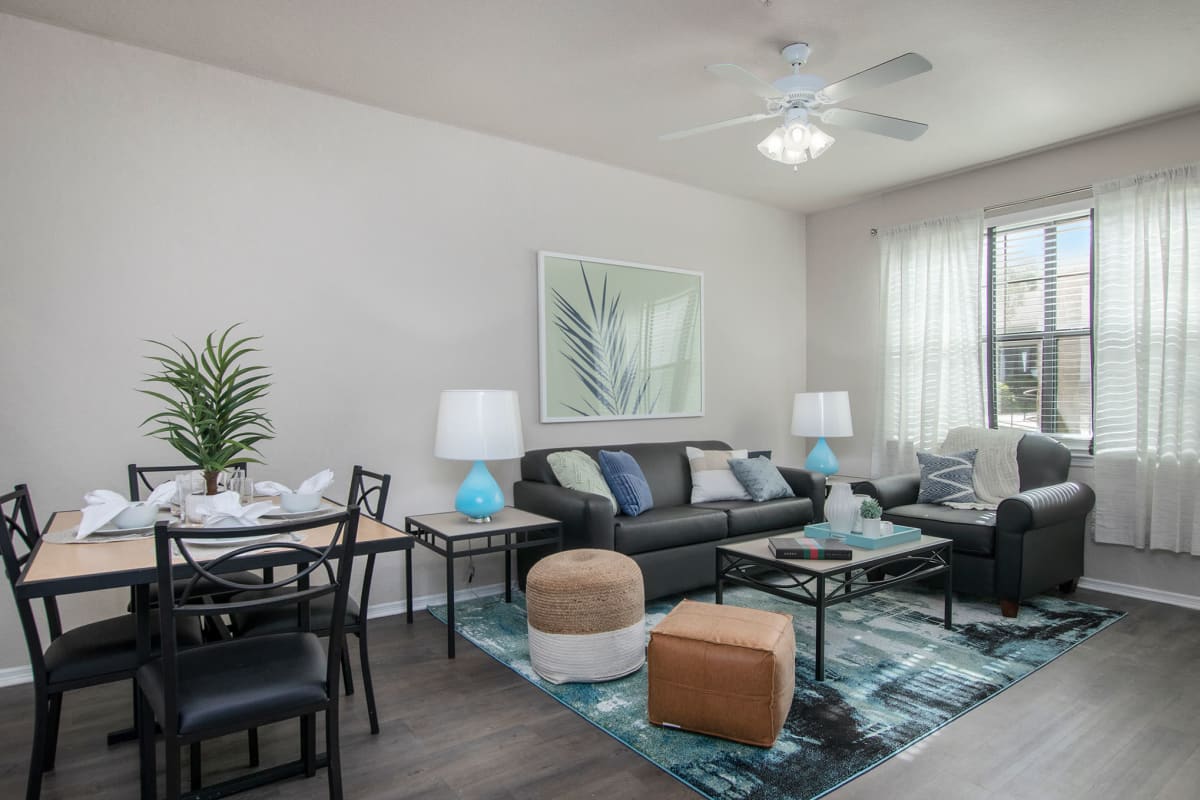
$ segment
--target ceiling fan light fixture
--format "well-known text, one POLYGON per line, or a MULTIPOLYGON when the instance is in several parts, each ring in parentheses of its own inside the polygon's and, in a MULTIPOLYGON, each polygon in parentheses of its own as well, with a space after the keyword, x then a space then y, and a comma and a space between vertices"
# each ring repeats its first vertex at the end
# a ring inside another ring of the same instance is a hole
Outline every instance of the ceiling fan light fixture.
POLYGON ((811 158, 815 159, 822 155, 829 147, 835 143, 836 139, 814 125, 811 125, 808 147, 811 158))
POLYGON ((787 125, 785 137, 789 146, 796 149, 802 149, 808 145, 810 136, 809 128, 804 122, 792 122, 787 125))
POLYGON ((784 130, 782 126, 774 130, 758 144, 758 150, 766 157, 772 160, 780 161, 785 144, 784 130))
POLYGON ((801 148, 797 148, 785 147, 777 160, 784 164, 791 165, 797 165, 808 160, 808 155, 805 149, 801 148))

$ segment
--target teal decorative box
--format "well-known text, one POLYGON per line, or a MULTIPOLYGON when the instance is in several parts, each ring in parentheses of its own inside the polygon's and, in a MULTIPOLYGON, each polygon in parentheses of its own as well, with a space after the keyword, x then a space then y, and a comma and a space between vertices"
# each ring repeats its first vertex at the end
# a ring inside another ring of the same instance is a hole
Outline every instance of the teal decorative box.
POLYGON ((805 536, 816 539, 834 539, 843 541, 852 546, 867 549, 877 549, 919 540, 922 534, 920 529, 901 525, 893 525, 893 534, 877 537, 868 537, 852 533, 847 534, 835 533, 830 530, 828 523, 817 523, 806 526, 803 530, 805 536))

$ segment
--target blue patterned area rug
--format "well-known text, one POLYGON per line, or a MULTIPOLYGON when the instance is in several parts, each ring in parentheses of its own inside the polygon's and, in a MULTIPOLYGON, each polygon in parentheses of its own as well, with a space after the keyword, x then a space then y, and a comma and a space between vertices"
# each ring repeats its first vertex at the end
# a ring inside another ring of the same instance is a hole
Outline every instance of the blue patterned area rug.
MULTIPOLYGON (((942 592, 896 589, 869 595, 827 610, 826 681, 813 681, 814 610, 740 586, 725 592, 725 603, 792 614, 798 649, 795 698, 784 729, 773 748, 765 749, 653 726, 646 719, 647 669, 609 683, 553 685, 540 679, 529 664, 524 597, 515 591, 512 605, 496 595, 456 604, 456 621, 463 636, 560 702, 706 797, 722 800, 807 800, 822 796, 935 731, 1120 619, 1124 613, 1046 595, 1024 603, 1018 619, 1004 619, 994 603, 955 600, 953 632, 942 628, 942 592)), ((647 632, 679 601, 678 597, 655 601, 647 607, 647 632)), ((712 592, 689 593, 691 599, 712 602, 712 592)), ((444 623, 445 606, 428 609, 444 623)))

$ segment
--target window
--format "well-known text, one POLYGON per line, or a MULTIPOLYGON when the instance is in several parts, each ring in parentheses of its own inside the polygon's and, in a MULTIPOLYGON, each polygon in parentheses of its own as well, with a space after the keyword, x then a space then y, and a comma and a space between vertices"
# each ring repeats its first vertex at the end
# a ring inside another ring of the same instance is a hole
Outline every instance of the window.
POLYGON ((1009 427, 1051 434, 1076 449, 1088 451, 1092 437, 1092 213, 1090 209, 988 228, 987 352, 990 395, 989 418, 991 427, 1009 427))

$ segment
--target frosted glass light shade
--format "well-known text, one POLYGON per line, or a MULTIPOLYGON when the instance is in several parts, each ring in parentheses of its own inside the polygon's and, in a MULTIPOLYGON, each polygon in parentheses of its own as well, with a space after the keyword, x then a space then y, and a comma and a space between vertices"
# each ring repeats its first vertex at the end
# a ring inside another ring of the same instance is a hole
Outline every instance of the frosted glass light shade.
POLYGON ((811 437, 843 437, 852 436, 853 432, 848 392, 844 391, 797 393, 794 399, 791 433, 796 436, 811 437))
POLYGON ((835 138, 815 126, 811 126, 811 131, 808 146, 811 158, 816 159, 821 155, 835 142, 835 138))
POLYGON ((435 456, 455 460, 493 460, 519 458, 524 455, 524 450, 517 391, 509 390, 443 390, 440 400, 435 443, 435 456))

